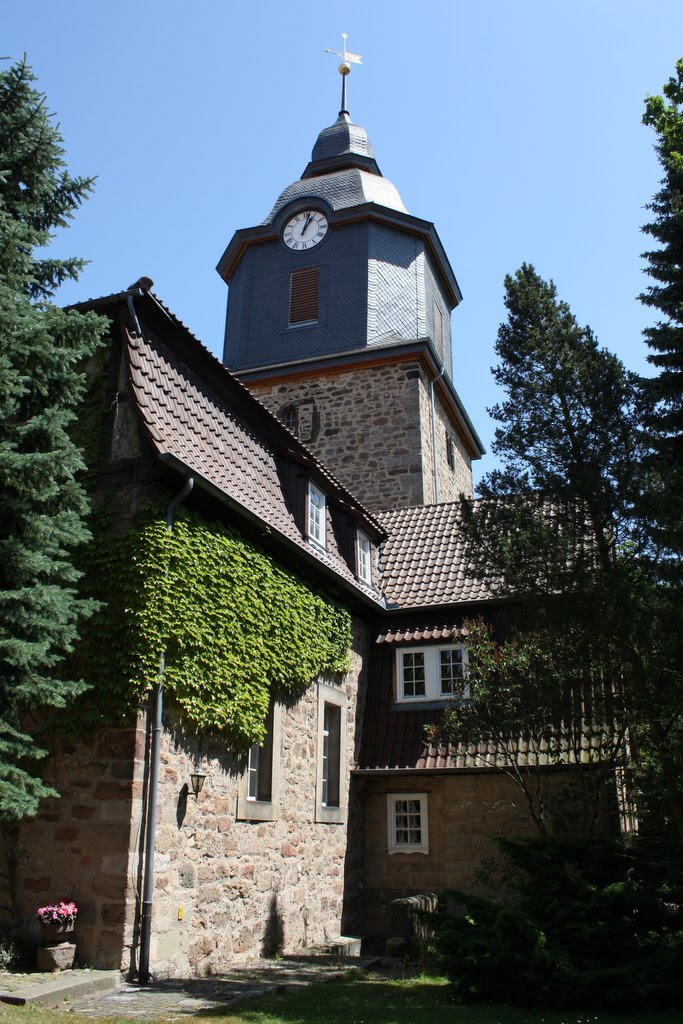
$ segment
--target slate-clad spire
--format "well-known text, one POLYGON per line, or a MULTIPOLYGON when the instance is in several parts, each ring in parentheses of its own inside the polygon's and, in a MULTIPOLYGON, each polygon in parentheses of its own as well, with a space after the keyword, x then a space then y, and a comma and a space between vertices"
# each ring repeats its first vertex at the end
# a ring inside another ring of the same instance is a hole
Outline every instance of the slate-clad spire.
POLYGON ((376 161, 374 151, 365 129, 353 123, 346 111, 342 111, 335 122, 321 131, 313 148, 311 158, 300 179, 292 183, 282 192, 270 213, 263 223, 268 225, 283 207, 294 200, 304 198, 319 198, 328 202, 333 210, 340 210, 370 202, 404 213, 407 211, 395 186, 383 176, 376 161))
POLYGON ((350 167, 360 167, 374 174, 382 176, 375 159, 375 154, 365 129, 351 121, 347 112, 341 111, 335 123, 321 131, 312 152, 311 161, 302 174, 302 178, 313 177, 333 169, 338 170, 350 167))

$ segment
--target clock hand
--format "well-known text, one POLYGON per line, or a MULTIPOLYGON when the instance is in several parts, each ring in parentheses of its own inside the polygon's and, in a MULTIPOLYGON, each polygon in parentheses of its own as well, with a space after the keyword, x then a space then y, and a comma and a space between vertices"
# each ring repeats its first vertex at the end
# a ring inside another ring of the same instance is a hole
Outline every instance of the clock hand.
POLYGON ((309 212, 304 223, 301 234, 304 236, 310 222, 312 218, 313 214, 309 212))

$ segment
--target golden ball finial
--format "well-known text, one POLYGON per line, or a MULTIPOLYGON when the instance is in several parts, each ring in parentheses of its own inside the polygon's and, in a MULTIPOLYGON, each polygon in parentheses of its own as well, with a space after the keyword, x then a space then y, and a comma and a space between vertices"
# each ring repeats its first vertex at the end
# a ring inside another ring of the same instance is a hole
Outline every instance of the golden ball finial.
POLYGON ((339 73, 343 76, 347 75, 351 72, 351 68, 349 64, 343 61, 338 68, 339 73))

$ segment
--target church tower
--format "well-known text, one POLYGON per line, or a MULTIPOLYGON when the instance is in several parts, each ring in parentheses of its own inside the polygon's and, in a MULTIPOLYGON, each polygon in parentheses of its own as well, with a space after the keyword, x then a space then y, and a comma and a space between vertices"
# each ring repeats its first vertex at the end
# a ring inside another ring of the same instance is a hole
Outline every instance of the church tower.
POLYGON ((382 175, 366 132, 342 108, 336 121, 320 133, 302 177, 285 188, 262 224, 236 232, 216 268, 230 287, 223 361, 290 428, 367 507, 376 509, 447 501, 472 492, 471 462, 484 451, 452 382, 451 312, 462 298, 459 287, 433 224, 408 213, 394 185, 382 175))

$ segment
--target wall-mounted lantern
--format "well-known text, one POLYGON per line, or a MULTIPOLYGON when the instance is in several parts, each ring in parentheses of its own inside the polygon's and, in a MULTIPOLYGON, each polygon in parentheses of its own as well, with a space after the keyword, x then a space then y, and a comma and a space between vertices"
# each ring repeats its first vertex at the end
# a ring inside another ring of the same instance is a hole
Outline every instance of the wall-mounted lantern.
POLYGON ((199 794, 202 790, 206 777, 206 773, 201 771, 198 767, 190 774, 192 792, 195 796, 196 800, 199 794))

